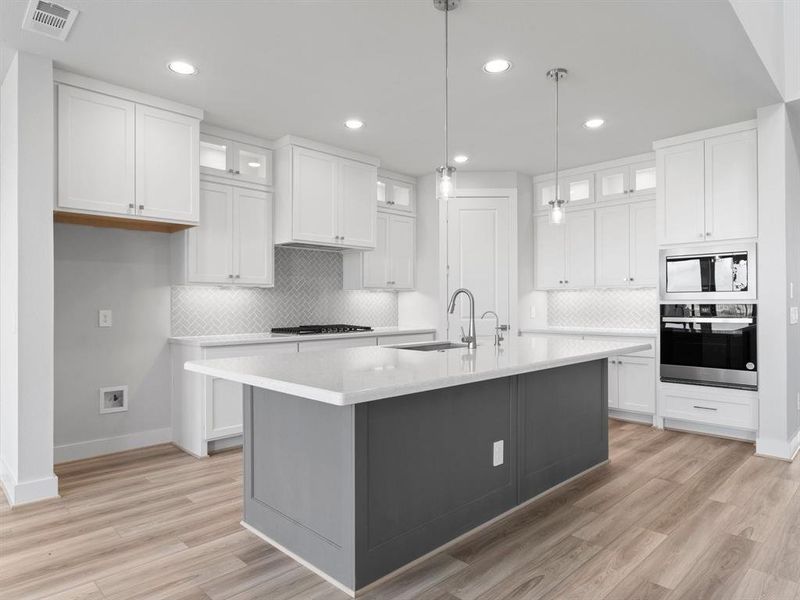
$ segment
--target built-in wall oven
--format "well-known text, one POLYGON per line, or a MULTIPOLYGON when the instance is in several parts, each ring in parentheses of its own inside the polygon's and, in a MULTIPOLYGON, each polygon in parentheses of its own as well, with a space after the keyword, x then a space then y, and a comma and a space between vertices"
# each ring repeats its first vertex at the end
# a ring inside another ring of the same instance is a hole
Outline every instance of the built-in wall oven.
POLYGON ((660 376, 662 381, 757 390, 757 307, 753 304, 661 304, 660 343, 660 376))
POLYGON ((672 302, 688 301, 703 302, 744 302, 756 300, 756 244, 751 242, 747 243, 731 242, 724 245, 715 245, 661 249, 660 254, 661 300, 672 302))

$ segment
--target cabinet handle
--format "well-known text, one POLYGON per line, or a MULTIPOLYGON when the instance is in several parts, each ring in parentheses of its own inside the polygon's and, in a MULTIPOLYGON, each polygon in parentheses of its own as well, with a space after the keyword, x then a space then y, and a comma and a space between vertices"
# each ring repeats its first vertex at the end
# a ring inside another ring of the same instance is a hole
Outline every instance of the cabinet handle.
POLYGON ((234 169, 230 168, 229 167, 228 171, 230 174, 234 174, 234 169))
POLYGON ((709 237, 713 236, 712 235, 712 233, 710 232, 706 232, 706 236, 709 237))
POLYGON ((564 280, 564 283, 567 284, 570 282, 568 280, 564 280))
POLYGON ((631 189, 630 188, 629 193, 635 193, 635 189, 631 189))
POLYGON ((340 236, 340 240, 344 240, 345 238, 344 236, 340 236))
POLYGON ((143 211, 144 209, 145 208, 143 204, 140 204, 139 207, 139 211, 143 211))
POLYGON ((234 174, 239 175, 240 173, 240 171, 239 170, 235 170, 234 173, 234 174))
POLYGON ((135 204, 133 203, 129 203, 128 207, 130 211, 131 210, 135 210, 135 204))
POLYGON ((563 284, 564 282, 563 280, 559 280, 559 284, 563 284))
POLYGON ((629 281, 633 282, 631 281, 634 281, 634 279, 635 278, 631 277, 630 276, 629 281))
POLYGON ((716 411, 719 409, 715 408, 696 405, 692 406, 697 409, 712 411, 716 411))
POLYGON ((228 277, 230 279, 232 279, 234 277, 233 274, 229 274, 228 277))
POLYGON ((234 276, 236 279, 240 278, 240 276, 241 275, 237 274, 234 276))

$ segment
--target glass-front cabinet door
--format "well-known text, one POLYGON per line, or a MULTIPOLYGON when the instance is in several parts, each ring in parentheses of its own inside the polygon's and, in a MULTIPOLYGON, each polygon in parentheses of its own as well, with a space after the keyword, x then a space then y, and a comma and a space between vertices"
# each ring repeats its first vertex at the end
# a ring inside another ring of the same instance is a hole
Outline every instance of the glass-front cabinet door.
POLYGON ((407 212, 414 212, 415 185, 411 183, 392 178, 379 176, 377 184, 377 201, 378 207, 407 212))
MULTIPOLYGON (((537 182, 534 187, 535 200, 536 204, 536 210, 545 210, 549 208, 550 203, 555 201, 556 197, 556 188, 554 179, 549 179, 543 181, 537 182)), ((559 183, 559 187, 561 191, 560 197, 566 201, 568 198, 565 192, 565 183, 562 179, 559 183)))
POLYGON ((271 179, 272 163, 270 151, 260 147, 243 144, 238 142, 233 142, 233 163, 232 167, 234 175, 236 175, 238 179, 264 185, 271 185, 271 179))
POLYGON ((200 168, 201 173, 213 175, 228 175, 231 162, 231 145, 229 141, 212 136, 200 134, 200 150, 199 154, 200 168))
POLYGON ((628 197, 630 187, 629 176, 630 174, 628 165, 622 166, 604 170, 597 172, 597 198, 599 201, 614 200, 628 197))
POLYGON ((594 202, 595 189, 594 188, 594 173, 581 174, 565 177, 563 185, 567 193, 567 200, 571 203, 590 203, 594 202))
POLYGON ((637 163, 630 166, 630 193, 635 195, 654 194, 656 190, 656 167, 654 161, 645 161, 647 162, 637 163))

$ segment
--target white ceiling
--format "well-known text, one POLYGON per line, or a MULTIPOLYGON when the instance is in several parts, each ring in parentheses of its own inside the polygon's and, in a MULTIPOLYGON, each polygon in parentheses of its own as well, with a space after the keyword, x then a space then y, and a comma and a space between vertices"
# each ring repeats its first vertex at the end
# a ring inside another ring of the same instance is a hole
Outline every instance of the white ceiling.
MULTIPOLYGON (((430 0, 204 1, 168 0, 138 1, 62 0, 82 10, 66 44, 20 30, 27 1, 2 0, 0 43, 53 57, 61 68, 204 108, 208 122, 268 138, 290 133, 379 156, 385 167, 415 175, 431 171, 443 161, 443 14, 433 8, 430 0), (166 71, 167 60, 184 57, 199 66, 199 75, 184 79, 166 71), (344 129, 343 121, 351 115, 363 119, 367 126, 358 132, 344 129)), ((561 65, 571 72, 562 85, 562 166, 571 167, 651 150, 652 140, 755 117, 755 108, 781 100, 727 0, 545 1, 466 0, 451 16, 451 155, 462 151, 472 158, 462 169, 546 172, 553 169, 553 85, 543 75, 548 68, 561 65), (515 66, 506 74, 490 76, 480 70, 484 60, 498 56, 510 57, 515 66), (603 116, 608 124, 599 131, 586 131, 581 124, 590 116, 603 116)))

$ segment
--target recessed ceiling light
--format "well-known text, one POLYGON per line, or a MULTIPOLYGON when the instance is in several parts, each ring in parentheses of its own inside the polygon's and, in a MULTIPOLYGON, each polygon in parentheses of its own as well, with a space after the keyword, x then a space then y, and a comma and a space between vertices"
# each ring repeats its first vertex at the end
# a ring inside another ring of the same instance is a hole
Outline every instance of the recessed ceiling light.
POLYGON ((498 59, 493 59, 487 62, 483 65, 483 69, 485 72, 493 74, 505 72, 511 68, 512 64, 509 60, 500 58, 498 59))
POLYGON ((197 74, 198 70, 195 66, 187 62, 178 60, 169 62, 167 66, 173 72, 182 75, 192 75, 197 74))
POLYGON ((261 166, 261 162, 251 161, 247 163, 249 167, 253 168, 257 168, 261 166))
POLYGON ((590 129, 595 129, 600 127, 604 125, 604 119, 600 118, 592 118, 584 122, 584 127, 590 129))
POLYGON ((461 155, 456 155, 453 160, 457 163, 461 164, 466 162, 470 159, 467 155, 459 154, 461 155))
POLYGON ((362 128, 364 124, 361 120, 357 119, 349 119, 345 121, 345 126, 350 129, 354 129, 354 130, 362 128))

